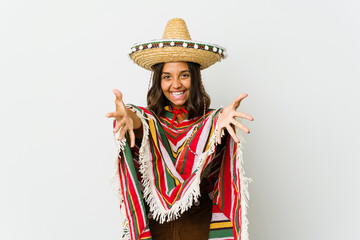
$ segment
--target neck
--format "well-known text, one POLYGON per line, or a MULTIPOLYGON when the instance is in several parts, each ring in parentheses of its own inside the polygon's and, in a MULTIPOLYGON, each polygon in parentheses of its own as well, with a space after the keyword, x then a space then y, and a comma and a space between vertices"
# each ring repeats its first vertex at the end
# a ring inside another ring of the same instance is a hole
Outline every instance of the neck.
POLYGON ((179 114, 178 116, 177 114, 177 122, 180 123, 184 120, 185 116, 183 116, 179 114))
POLYGON ((174 115, 171 122, 171 127, 172 127, 175 120, 179 123, 183 121, 187 114, 187 110, 182 106, 175 106, 171 105, 172 110, 171 111, 174 115))
POLYGON ((171 105, 171 107, 174 109, 178 109, 176 110, 183 108, 181 109, 186 109, 186 107, 184 106, 171 105))

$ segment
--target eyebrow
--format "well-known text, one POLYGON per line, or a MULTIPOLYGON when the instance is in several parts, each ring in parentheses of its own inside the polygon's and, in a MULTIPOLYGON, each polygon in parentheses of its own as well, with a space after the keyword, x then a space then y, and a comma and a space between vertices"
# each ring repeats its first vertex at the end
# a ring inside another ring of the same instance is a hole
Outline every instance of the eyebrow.
MULTIPOLYGON (((188 70, 184 70, 179 73, 190 72, 189 70, 188 70)), ((164 72, 161 74, 171 74, 168 72, 164 72)))

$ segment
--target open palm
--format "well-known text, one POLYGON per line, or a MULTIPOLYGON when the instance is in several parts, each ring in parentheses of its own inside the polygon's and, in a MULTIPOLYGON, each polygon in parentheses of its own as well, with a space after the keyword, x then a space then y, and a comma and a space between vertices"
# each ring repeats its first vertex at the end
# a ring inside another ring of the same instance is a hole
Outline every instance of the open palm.
POLYGON ((235 142, 239 143, 240 141, 238 137, 237 137, 233 127, 235 126, 237 127, 246 133, 250 133, 250 130, 241 123, 234 118, 236 117, 243 118, 252 121, 254 120, 254 118, 248 114, 237 111, 237 109, 240 105, 241 101, 249 95, 245 93, 244 93, 237 96, 234 102, 225 107, 220 117, 218 122, 219 126, 218 125, 217 140, 218 144, 222 143, 221 142, 221 135, 222 129, 226 129, 231 136, 234 140, 235 142))

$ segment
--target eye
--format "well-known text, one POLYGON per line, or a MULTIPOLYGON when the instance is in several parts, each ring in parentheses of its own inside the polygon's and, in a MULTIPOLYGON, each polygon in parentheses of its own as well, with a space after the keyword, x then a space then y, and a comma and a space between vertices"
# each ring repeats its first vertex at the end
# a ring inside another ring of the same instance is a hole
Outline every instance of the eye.
POLYGON ((185 73, 186 74, 182 74, 183 79, 184 78, 188 78, 189 76, 189 74, 185 73))
POLYGON ((164 74, 163 79, 170 79, 170 75, 165 75, 164 74))

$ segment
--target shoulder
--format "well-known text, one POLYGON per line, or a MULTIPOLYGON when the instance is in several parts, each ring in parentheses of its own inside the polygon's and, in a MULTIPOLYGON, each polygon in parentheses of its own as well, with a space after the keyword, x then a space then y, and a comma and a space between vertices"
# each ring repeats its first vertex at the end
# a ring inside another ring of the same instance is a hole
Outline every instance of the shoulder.
POLYGON ((207 114, 213 114, 211 113, 215 114, 214 113, 216 114, 222 111, 223 108, 221 107, 216 109, 209 108, 206 113, 207 114))
POLYGON ((140 111, 142 113, 148 114, 152 114, 152 113, 148 108, 132 104, 126 104, 126 108, 127 106, 128 108, 140 111))
POLYGON ((213 109, 208 109, 208 111, 206 113, 206 118, 211 118, 213 119, 217 117, 222 113, 223 109, 222 106, 221 108, 213 109))
POLYGON ((156 120, 154 119, 158 119, 158 116, 151 110, 147 107, 140 106, 132 104, 126 104, 126 106, 134 111, 138 112, 145 117, 151 117, 149 118, 156 120))

